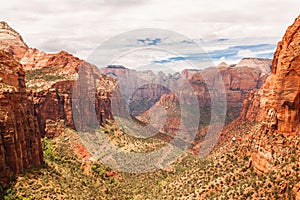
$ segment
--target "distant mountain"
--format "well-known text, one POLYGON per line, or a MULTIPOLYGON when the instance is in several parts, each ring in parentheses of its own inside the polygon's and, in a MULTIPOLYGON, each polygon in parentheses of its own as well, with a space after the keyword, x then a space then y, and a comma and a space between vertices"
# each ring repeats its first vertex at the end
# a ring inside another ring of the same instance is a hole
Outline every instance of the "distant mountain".
POLYGON ((209 88, 215 90, 217 89, 217 81, 220 74, 223 81, 225 92, 227 109, 226 120, 227 122, 231 121, 239 116, 243 101, 246 94, 253 89, 259 89, 271 70, 272 61, 268 59, 247 58, 240 61, 238 64, 230 66, 225 63, 221 63, 217 68, 213 67, 201 70, 189 69, 183 70, 181 74, 178 73, 166 75, 162 72, 155 74, 149 70, 145 71, 139 71, 128 69, 123 66, 111 66, 101 69, 101 72, 114 78, 117 79, 129 111, 132 115, 137 116, 142 114, 160 101, 161 97, 173 92, 178 92, 181 94, 181 101, 188 105, 192 103, 188 101, 194 94, 198 99, 201 113, 201 125, 207 124, 210 120, 211 112, 210 114, 211 99, 210 95, 214 95, 213 91, 209 91, 209 88), (185 85, 189 85, 191 89, 184 89, 185 85))

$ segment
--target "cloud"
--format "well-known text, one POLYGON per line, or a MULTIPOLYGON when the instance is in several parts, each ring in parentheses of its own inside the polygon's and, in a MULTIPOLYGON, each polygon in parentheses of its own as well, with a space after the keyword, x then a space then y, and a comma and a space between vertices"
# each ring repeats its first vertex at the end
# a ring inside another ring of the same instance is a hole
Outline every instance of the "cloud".
POLYGON ((64 50, 62 51, 66 51, 72 54, 76 54, 77 53, 75 48, 71 45, 73 44, 67 42, 63 40, 58 38, 59 39, 49 39, 42 43, 41 48, 50 53, 58 52, 64 50))
MULTIPOLYGON (((259 41, 255 41, 255 38, 240 41, 228 39, 224 38, 220 40, 204 41, 198 41, 199 47, 202 47, 204 49, 209 49, 209 51, 202 51, 197 48, 193 49, 193 46, 190 47, 190 52, 186 54, 176 55, 171 55, 161 59, 157 58, 158 59, 152 61, 153 64, 160 64, 165 65, 173 63, 182 63, 182 66, 186 65, 186 62, 192 62, 199 67, 205 67, 212 66, 211 63, 217 65, 225 60, 229 64, 235 64, 239 62, 242 58, 249 57, 268 58, 272 58, 275 50, 276 46, 275 44, 259 44, 259 41), (235 45, 238 43, 240 45, 235 45)), ((191 40, 188 44, 192 44, 191 40)))
MULTIPOLYGON (((184 43, 195 42, 199 43, 203 49, 211 53, 212 57, 216 60, 222 57, 233 58, 243 49, 235 48, 229 48, 245 43, 250 45, 261 44, 275 45, 281 38, 287 28, 299 14, 300 1, 254 0, 250 1, 246 0, 229 0, 225 1, 217 0, 212 1, 202 0, 196 1, 192 0, 180 1, 167 0, 163 1, 157 0, 88 0, 84 1, 76 0, 68 0, 64 1, 56 0, 43 1, 33 0, 23 1, 12 0, 0 2, 1 20, 6 21, 21 34, 28 45, 46 51, 55 51, 63 48, 84 59, 98 46, 105 41, 121 33, 141 28, 161 28, 174 31, 184 35, 188 38, 184 43)), ((149 39, 138 37, 135 39, 147 39, 141 43, 154 46, 160 42, 168 42, 164 38, 160 38, 165 41, 157 41, 150 34, 149 39)), ((263 52, 266 48, 260 50, 248 48, 252 52, 256 52, 258 56, 270 56, 272 52, 263 52)), ((198 52, 186 52, 192 54, 198 52)))
POLYGON ((245 50, 241 49, 243 50, 239 50, 237 54, 237 56, 242 57, 254 57, 258 54, 257 53, 252 51, 248 49, 245 50))
POLYGON ((144 39, 137 39, 137 42, 142 45, 147 46, 154 46, 161 42, 161 38, 156 38, 152 39, 150 38, 146 38, 144 39))

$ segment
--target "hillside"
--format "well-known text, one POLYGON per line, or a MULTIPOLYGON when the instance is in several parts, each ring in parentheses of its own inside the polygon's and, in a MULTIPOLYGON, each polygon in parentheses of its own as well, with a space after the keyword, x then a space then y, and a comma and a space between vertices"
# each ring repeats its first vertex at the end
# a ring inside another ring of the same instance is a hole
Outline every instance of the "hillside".
POLYGON ((98 71, 96 66, 79 59, 66 52, 48 54, 28 47, 19 34, 2 21, 0 25, 0 68, 0 125, 1 129, 0 150, 0 199, 151 199, 300 199, 300 161, 299 106, 300 26, 300 15, 288 29, 279 43, 272 62, 272 72, 269 76, 270 60, 251 58, 242 59, 238 64, 230 66, 222 62, 218 67, 201 70, 185 70, 180 74, 166 75, 162 73, 156 75, 150 71, 139 72, 120 66, 112 66, 102 69, 103 74, 98 71), (222 131, 215 135, 206 134, 206 130, 221 127, 222 131), (218 107, 222 101, 226 103, 227 110, 218 107), (132 114, 125 111, 130 101, 132 114), (220 124, 219 118, 226 118, 226 125, 220 124), (191 86, 189 91, 185 88, 187 82, 191 86), (223 79, 224 87, 217 84, 223 79), (172 87, 183 90, 171 91, 172 87), (196 108, 192 96, 196 97, 196 108), (118 83, 120 79, 124 81, 123 85, 118 83), (161 84, 149 84, 156 81, 161 84), (192 137, 196 131, 196 140, 192 137), (211 105, 216 105, 211 112, 211 105), (201 121, 195 121, 200 116, 201 121))

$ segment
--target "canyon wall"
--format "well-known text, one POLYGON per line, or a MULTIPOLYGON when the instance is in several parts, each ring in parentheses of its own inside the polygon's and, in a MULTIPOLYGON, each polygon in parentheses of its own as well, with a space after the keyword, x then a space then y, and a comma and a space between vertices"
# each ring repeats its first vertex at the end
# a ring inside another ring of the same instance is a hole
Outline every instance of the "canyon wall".
POLYGON ((245 96, 250 90, 260 88, 262 84, 270 73, 272 63, 271 59, 246 58, 241 60, 238 64, 229 66, 225 63, 221 63, 218 67, 203 69, 204 70, 189 69, 183 70, 181 74, 177 73, 167 75, 161 72, 156 74, 150 71, 136 71, 132 69, 128 69, 122 66, 111 66, 101 69, 101 72, 107 75, 119 80, 120 88, 128 105, 129 113, 135 116, 141 115, 157 103, 161 97, 170 93, 175 90, 183 99, 179 99, 186 104, 190 104, 189 100, 192 95, 196 95, 198 100, 203 121, 199 123, 204 125, 208 123, 210 119, 211 95, 222 91, 226 97, 227 109, 227 122, 231 121, 239 116, 245 96), (224 82, 224 91, 218 90, 220 79, 224 82), (189 84, 190 89, 183 87, 189 84))
POLYGON ((217 68, 208 68, 200 71, 192 70, 185 70, 182 72, 183 76, 187 78, 192 87, 194 92, 198 99, 201 111, 201 108, 205 109, 202 114, 206 120, 211 117, 204 113, 210 113, 211 101, 211 95, 217 94, 222 91, 225 94, 221 95, 227 98, 225 99, 220 99, 220 101, 226 101, 227 110, 226 113, 226 122, 229 122, 235 119, 239 116, 243 103, 243 101, 247 93, 254 89, 259 89, 269 74, 271 70, 271 60, 267 59, 250 58, 246 58, 241 60, 238 64, 229 66, 225 63, 221 63, 217 68), (219 81, 221 78, 224 88, 220 90, 219 81))
MULTIPOLYGON (((79 76, 80 69, 84 68, 87 74, 91 73, 97 81, 97 86, 95 89, 94 94, 96 98, 94 103, 96 106, 97 113, 96 113, 100 123, 104 122, 108 119, 113 119, 110 107, 110 97, 114 87, 116 85, 114 80, 104 75, 97 71, 95 66, 77 58, 64 51, 53 54, 49 54, 42 52, 37 49, 28 47, 24 42, 21 36, 6 23, 1 21, 0 26, 0 49, 1 49, 12 54, 14 58, 22 64, 25 71, 25 78, 27 90, 30 90, 30 96, 32 96, 34 107, 36 113, 41 134, 50 137, 60 133, 64 129, 53 130, 54 127, 61 126, 68 126, 72 128, 75 128, 73 120, 72 101, 73 88, 75 83, 79 76)), ((87 94, 81 94, 82 98, 86 98, 87 94)), ((80 113, 83 115, 87 115, 90 113, 80 113)))
MULTIPOLYGON (((31 56, 28 51, 25 55, 28 59, 22 59, 22 63, 27 68, 26 75, 26 82, 27 88, 31 90, 34 104, 42 134, 51 137, 55 136, 55 130, 51 130, 47 129, 47 121, 53 123, 59 122, 60 124, 63 120, 63 124, 72 128, 76 128, 73 119, 72 98, 73 100, 74 85, 79 77, 80 70, 84 69, 83 74, 88 78, 92 77, 97 83, 93 94, 96 98, 94 100, 96 113, 100 123, 104 123, 107 119, 113 119, 111 111, 110 99, 114 88, 116 85, 115 80, 100 73, 95 66, 79 59, 65 52, 61 52, 57 54, 45 54, 42 56, 35 50, 31 56), (32 64, 31 59, 36 62, 32 64), (40 55, 36 58, 33 58, 37 55, 40 55)), ((80 94, 76 93, 78 98, 87 98, 88 94, 84 93, 80 94)), ((91 114, 87 111, 80 114, 88 116, 91 114)), ((81 85, 87 84, 88 80, 82 80, 81 85)), ((60 134, 58 131, 56 134, 60 134)))
POLYGON ((267 79, 264 85, 258 90, 251 92, 247 97, 244 102, 243 108, 239 120, 245 120, 262 122, 266 125, 266 129, 270 131, 276 130, 283 133, 290 134, 298 133, 299 130, 300 88, 300 18, 299 16, 292 25, 287 30, 281 42, 278 43, 276 51, 274 55, 272 66, 272 74, 267 79))
POLYGON ((7 182, 12 174, 16 174, 22 172, 23 170, 32 166, 40 166, 43 162, 43 157, 41 143, 41 136, 39 130, 37 121, 35 117, 32 101, 26 92, 25 79, 25 73, 21 64, 14 60, 13 55, 2 51, 0 51, 0 134, 0 181, 7 182))

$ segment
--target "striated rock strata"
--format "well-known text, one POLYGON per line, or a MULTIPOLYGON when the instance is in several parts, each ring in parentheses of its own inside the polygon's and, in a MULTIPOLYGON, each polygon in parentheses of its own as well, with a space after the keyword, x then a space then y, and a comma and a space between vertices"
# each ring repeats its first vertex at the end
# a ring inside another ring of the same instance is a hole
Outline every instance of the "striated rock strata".
POLYGON ((251 92, 244 101, 244 105, 240 117, 241 120, 245 120, 263 122, 265 125, 266 130, 271 131, 276 130, 279 132, 292 135, 299 132, 299 123, 300 115, 299 111, 300 107, 300 35, 300 17, 298 17, 293 24, 287 30, 281 42, 279 42, 276 51, 274 55, 272 73, 267 79, 261 89, 251 92))
MULTIPOLYGON (((216 68, 209 68, 199 71, 191 70, 193 71, 185 70, 182 73, 189 81, 195 93, 199 100, 200 108, 204 109, 203 115, 211 112, 208 110, 211 106, 211 96, 216 90, 216 93, 221 92, 226 93, 222 96, 226 97, 227 110, 226 117, 226 121, 228 122, 238 117, 240 113, 243 103, 243 101, 247 93, 254 89, 257 89, 261 87, 269 73, 271 69, 271 60, 267 59, 246 58, 241 60, 238 64, 231 67, 225 64, 226 63, 222 63, 216 68), (221 78, 224 85, 224 89, 220 90, 219 81, 217 81, 221 78)), ((211 116, 205 116, 203 117, 208 120, 211 116)), ((219 100, 224 102, 224 99, 219 100)))
POLYGON ((118 80, 122 94, 124 97, 130 113, 135 116, 141 115, 155 105, 163 96, 175 91, 183 98, 179 101, 188 105, 192 95, 196 95, 199 102, 202 120, 201 124, 205 125, 209 122, 210 118, 211 95, 220 92, 219 77, 223 80, 225 89, 222 96, 226 96, 227 108, 227 121, 230 121, 239 116, 243 101, 246 94, 253 89, 259 88, 270 73, 272 61, 269 59, 245 58, 240 61, 237 65, 230 66, 225 63, 221 63, 217 68, 209 68, 201 70, 189 69, 183 70, 181 74, 177 73, 167 75, 161 72, 156 74, 150 71, 137 71, 120 66, 111 66, 101 69, 101 72, 118 80), (185 87, 188 83, 190 89, 185 87))
MULTIPOLYGON (((116 84, 114 80, 100 73, 95 69, 96 67, 71 55, 64 52, 52 55, 49 61, 49 55, 45 55, 45 57, 40 57, 39 59, 44 60, 44 65, 39 69, 31 70, 27 70, 26 80, 27 86, 32 92, 33 100, 39 123, 41 132, 49 137, 53 136, 53 132, 48 134, 45 130, 47 125, 46 123, 48 119, 59 122, 63 120, 66 125, 72 128, 75 128, 73 119, 72 100, 74 89, 74 85, 78 78, 80 69, 84 67, 86 69, 85 73, 90 74, 89 76, 94 76, 94 78, 98 83, 95 90, 93 91, 96 98, 94 100, 96 113, 100 123, 104 122, 108 119, 113 119, 111 111, 110 98, 116 84)), ((84 93, 80 94, 82 98, 86 98, 87 94, 84 93)), ((88 111, 80 114, 89 116, 88 111)), ((84 80, 82 84, 86 84, 88 80, 84 80)))
POLYGON ((0 170, 0 181, 7 182, 12 174, 16 174, 22 172, 23 170, 32 166, 38 166, 43 163, 43 159, 41 143, 41 137, 36 119, 34 113, 33 105, 26 92, 25 79, 25 74, 21 64, 14 60, 13 56, 0 50, 0 170))
POLYGON ((28 47, 24 42, 20 34, 10 27, 7 23, 2 21, 1 23, 0 21, 0 49, 5 51, 8 52, 13 55, 16 60, 18 60, 23 57, 28 48, 28 47))
MULTIPOLYGON (((11 53, 23 66, 26 71, 26 87, 30 90, 39 124, 40 132, 44 135, 51 137, 54 135, 55 130, 46 127, 55 127, 55 125, 59 126, 63 119, 64 124, 72 128, 75 128, 73 120, 72 103, 72 98, 74 83, 78 79, 80 69, 84 67, 87 74, 91 73, 90 76, 94 76, 94 78, 97 82, 97 86, 94 92, 96 98, 93 103, 96 105, 97 117, 100 123, 113 118, 111 113, 110 104, 110 97, 116 82, 112 79, 98 72, 97 71, 95 66, 77 58, 66 52, 62 51, 55 54, 49 54, 42 52, 37 49, 29 48, 24 42, 19 34, 11 28, 4 22, 0 22, 0 48, 11 53), (47 126, 47 121, 52 123, 47 126), (51 130, 48 134, 46 131, 51 130)), ((87 94, 82 94, 83 98, 87 98, 87 94)), ((63 129, 57 129, 58 134, 63 129)), ((80 113, 83 115, 87 115, 90 113, 80 113)))

